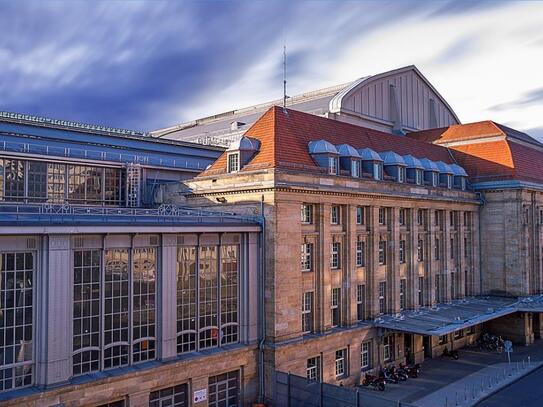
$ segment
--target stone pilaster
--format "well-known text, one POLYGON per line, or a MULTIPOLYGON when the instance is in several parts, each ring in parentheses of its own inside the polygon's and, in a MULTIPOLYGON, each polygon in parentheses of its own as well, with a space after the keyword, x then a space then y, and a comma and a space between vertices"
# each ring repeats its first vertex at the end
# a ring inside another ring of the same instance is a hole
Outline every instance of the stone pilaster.
POLYGON ((160 346, 161 358, 166 360, 174 358, 177 354, 177 340, 176 336, 177 330, 176 324, 177 316, 177 236, 173 234, 165 234, 162 239, 162 258, 161 256, 162 265, 161 282, 159 286, 161 295, 159 296, 160 304, 161 332, 162 331, 160 346))

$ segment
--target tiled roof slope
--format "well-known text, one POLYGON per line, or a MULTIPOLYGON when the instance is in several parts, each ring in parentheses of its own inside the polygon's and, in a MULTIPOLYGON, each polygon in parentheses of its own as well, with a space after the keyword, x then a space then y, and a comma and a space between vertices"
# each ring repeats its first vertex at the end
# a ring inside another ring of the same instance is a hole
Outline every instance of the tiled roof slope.
POLYGON ((454 125, 448 127, 440 128, 414 132, 408 134, 408 137, 416 139, 420 141, 430 142, 436 144, 443 144, 462 141, 499 136, 505 136, 526 142, 542 146, 542 144, 525 133, 521 132, 500 124, 490 121, 483 121, 466 124, 454 125))
POLYGON ((408 137, 422 141, 438 144, 444 144, 448 146, 459 164, 465 168, 469 175, 472 183, 493 181, 516 180, 543 183, 543 145, 528 135, 500 124, 490 121, 483 121, 474 123, 452 126, 445 128, 410 133, 408 137))
MULTIPOLYGON (((454 162, 449 152, 446 148, 410 138, 392 135, 387 133, 297 111, 274 106, 267 111, 245 134, 260 140, 261 144, 260 150, 241 171, 248 171, 263 168, 273 168, 315 170, 319 168, 312 159, 308 151, 308 141, 323 139, 328 141, 335 145, 347 143, 358 149, 368 147, 378 152, 393 151, 401 155, 410 154, 418 158, 428 158, 434 161, 454 162)), ((199 176, 207 176, 226 172, 226 152, 209 168, 199 176)))

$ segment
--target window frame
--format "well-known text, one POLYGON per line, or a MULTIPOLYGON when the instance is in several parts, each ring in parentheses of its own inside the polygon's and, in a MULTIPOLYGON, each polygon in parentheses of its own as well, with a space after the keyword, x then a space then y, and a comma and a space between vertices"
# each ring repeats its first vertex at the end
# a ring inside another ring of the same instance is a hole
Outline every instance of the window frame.
POLYGON ((241 167, 240 164, 240 152, 231 152, 227 153, 227 173, 235 173, 239 172, 241 167))
POLYGON ((341 223, 341 207, 338 205, 332 205, 330 211, 330 221, 331 225, 340 225, 341 223))
POLYGON ((403 239, 399 241, 399 263, 401 264, 405 264, 406 262, 406 241, 403 239))
POLYGON ((306 242, 301 244, 301 271, 304 272, 309 272, 313 271, 313 243, 309 242, 306 242))
POLYGON ((329 156, 328 159, 328 174, 331 175, 338 175, 339 168, 338 161, 338 157, 333 156, 329 156))
POLYGON ((388 309, 386 301, 386 281, 380 281, 378 287, 378 291, 379 311, 379 315, 383 315, 386 314, 388 309))
POLYGON ((305 203, 301 204, 301 223, 305 225, 308 225, 313 224, 313 205, 311 204, 310 204, 305 203))
POLYGON ((314 291, 303 292, 302 299, 302 308, 301 312, 302 316, 302 334, 308 334, 314 331, 314 315, 313 311, 314 307, 314 291))
POLYGON ((378 244, 378 261, 380 266, 386 265, 387 263, 387 252, 386 247, 387 241, 383 240, 380 240, 378 244))
POLYGON ((356 254, 355 252, 356 267, 365 267, 365 241, 361 240, 360 240, 356 242, 356 254))
POLYGON ((333 270, 337 270, 341 269, 341 242, 332 242, 330 248, 330 268, 333 270))
POLYGON ((371 369, 372 365, 372 353, 373 343, 370 339, 361 343, 361 370, 364 371, 371 369), (366 363, 365 361, 366 358, 366 363))
POLYGON ((362 321, 366 319, 366 285, 364 284, 358 284, 357 287, 357 317, 358 321, 362 321))
POLYGON ((331 327, 336 327, 341 325, 341 288, 337 287, 331 289, 331 299, 330 303, 331 317, 331 327))
POLYGON ((348 371, 348 348, 343 348, 335 351, 335 376, 336 380, 345 378, 349 376, 348 371))

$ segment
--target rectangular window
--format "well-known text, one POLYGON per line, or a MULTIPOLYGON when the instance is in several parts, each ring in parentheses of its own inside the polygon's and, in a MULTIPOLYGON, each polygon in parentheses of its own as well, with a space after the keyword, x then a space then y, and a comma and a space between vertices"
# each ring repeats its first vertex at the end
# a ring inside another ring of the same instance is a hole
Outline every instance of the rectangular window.
POLYGON ((386 283, 387 282, 383 281, 379 283, 379 289, 378 293, 379 305, 379 313, 384 315, 387 311, 386 300, 386 283))
POLYGON ((432 172, 432 185, 433 187, 437 187, 439 184, 439 174, 436 172, 432 172))
POLYGON ((399 166, 398 169, 398 182, 400 183, 404 183, 405 181, 405 174, 406 170, 405 167, 399 166))
POLYGON ((186 384, 182 384, 174 387, 165 388, 160 390, 154 391, 149 394, 149 407, 161 407, 165 406, 176 407, 188 407, 188 389, 186 384))
POLYGON ((453 176, 448 174, 446 177, 447 181, 447 187, 448 189, 452 189, 453 181, 453 176))
POLYGON ((341 263, 340 254, 341 246, 339 242, 333 242, 331 245, 330 268, 334 269, 338 269, 341 267, 341 263))
POLYGON ((357 319, 360 321, 365 320, 366 316, 365 305, 366 292, 366 288, 363 284, 357 286, 357 319))
POLYGON ((8 201, 20 201, 24 199, 25 191, 25 181, 26 177, 25 168, 25 161, 14 159, 4 159, 4 198, 8 201))
MULTIPOLYGON (((239 370, 237 370, 210 377, 208 380, 208 407, 239 406, 241 401, 240 398, 240 375, 239 370)), ((170 404, 162 404, 160 407, 170 406, 170 404)))
POLYGON ((47 198, 48 202, 55 203, 61 203, 65 202, 66 198, 66 164, 50 163, 48 165, 47 198))
POLYGON ((333 327, 338 326, 339 326, 341 322, 340 319, 340 309, 341 295, 340 288, 332 288, 331 293, 331 323, 333 327))
POLYGON ((313 205, 309 204, 302 204, 301 207, 301 222, 304 224, 312 224, 313 222, 313 205))
POLYGON ((422 209, 418 209, 417 212, 417 224, 420 226, 422 226, 424 221, 424 214, 422 209))
POLYGON ((337 157, 329 157, 329 174, 333 175, 337 175, 338 171, 338 161, 337 157))
POLYGON ((434 246, 435 254, 435 260, 439 260, 440 258, 440 242, 439 238, 435 238, 435 248, 434 246))
POLYGON ((451 298, 456 300, 457 294, 457 287, 456 274, 455 272, 451 272, 450 275, 451 294, 451 298))
POLYGON ((351 163, 351 173, 352 177, 359 178, 360 176, 360 161, 356 160, 352 160, 351 163))
POLYGON ((372 342, 370 341, 366 341, 361 344, 361 369, 364 370, 370 369, 372 365, 372 342))
POLYGON ((33 291, 35 274, 34 257, 33 252, 0 253, 0 340, 0 392, 32 385, 33 367, 33 291))
POLYGON ((448 335, 440 335, 438 339, 438 343, 439 345, 443 345, 447 343, 448 341, 448 335))
POLYGON ((73 297, 73 374, 77 375, 92 372, 99 371, 101 362, 100 353, 100 322, 101 318, 100 311, 101 283, 101 250, 85 250, 83 251, 74 251, 74 274, 73 297))
POLYGON ((301 267, 302 271, 312 271, 312 264, 313 244, 311 243, 303 243, 305 244, 301 244, 301 267))
POLYGON ((197 350, 197 345, 196 336, 198 331, 197 326, 196 312, 197 306, 197 271, 196 266, 197 246, 177 246, 177 253, 176 271, 177 277, 177 353, 179 354, 197 350))
POLYGON ((406 279, 401 279, 400 282, 399 297, 400 295, 400 309, 402 312, 405 308, 406 310, 406 279))
POLYGON ((107 205, 119 205, 123 202, 124 198, 124 192, 122 176, 122 170, 118 168, 104 168, 104 203, 107 205))
POLYGON ((461 329, 454 332, 454 339, 457 340, 455 339, 460 339, 464 337, 464 331, 465 330, 461 329))
POLYGON ((455 258, 455 251, 454 242, 454 238, 451 238, 450 241, 450 258, 453 259, 455 258))
POLYGON ((386 241, 380 241, 379 244, 378 250, 379 264, 381 265, 385 265, 386 263, 386 241))
POLYGON ((313 292, 305 292, 302 297, 302 331, 304 334, 312 332, 314 328, 313 327, 313 292))
POLYGON ((217 347, 218 343, 218 322, 217 318, 218 314, 218 281, 217 246, 203 246, 199 248, 199 315, 199 347, 202 349, 217 347))
POLYGON ((365 208, 363 207, 358 206, 356 209, 356 224, 359 225, 363 225, 365 222, 365 208))
POLYGON ((228 167, 228 173, 234 173, 239 171, 240 167, 239 153, 229 153, 227 157, 228 164, 227 169, 228 167))
POLYGON ((392 352, 393 348, 393 335, 389 335, 384 337, 383 342, 383 361, 386 362, 390 362, 393 358, 392 352))
POLYGON ((220 345, 235 343, 239 342, 239 330, 238 307, 239 298, 238 294, 239 266, 239 248, 236 243, 231 245, 224 245, 220 246, 221 253, 220 270, 220 324, 219 331, 220 345))
POLYGON ((466 335, 471 335, 475 333, 475 326, 471 326, 467 328, 466 329, 466 335))
POLYGON ((46 197, 47 191, 47 163, 38 161, 28 161, 28 198, 33 201, 44 201, 46 197))
POLYGON ((415 181, 417 185, 422 185, 423 183, 423 171, 419 169, 416 169, 415 172, 415 181))
POLYGON ((383 178, 383 164, 381 163, 374 163, 373 166, 373 176, 375 180, 382 180, 383 178))
POLYGON ((419 239, 417 245, 417 260, 420 262, 424 261, 424 249, 423 240, 421 239, 419 239))
POLYGON ((466 179, 465 177, 461 177, 460 180, 461 190, 466 190, 466 179))
POLYGON ((406 262, 405 249, 406 245, 406 241, 404 240, 400 240, 399 245, 399 261, 400 263, 404 263, 406 262))
POLYGON ((365 242, 363 241, 357 241, 356 244, 356 266, 359 267, 364 267, 365 265, 365 242))
POLYGON ((466 237, 464 237, 464 256, 465 258, 469 257, 469 245, 468 238, 466 237))
POLYGON ((380 207, 378 211, 378 220, 380 225, 385 225, 386 223, 386 212, 385 208, 380 207))
POLYGON ((402 207, 399 211, 399 222, 400 226, 405 226, 406 222, 406 214, 407 210, 403 208, 402 207))
POLYGON ((423 306, 424 304, 424 277, 420 276, 418 279, 418 302, 419 306, 423 306))
POLYGON ((335 225, 339 225, 341 220, 340 215, 340 206, 336 205, 333 205, 331 208, 331 224, 335 225))
POLYGON ((338 379, 343 378, 348 376, 347 367, 347 349, 340 349, 342 350, 337 350, 335 354, 335 373, 336 379, 338 379))
POLYGON ((451 228, 455 226, 455 214, 452 210, 450 213, 449 211, 449 223, 451 228))
POLYGON ((441 215, 440 211, 436 210, 434 213, 434 226, 439 226, 440 224, 440 219, 441 215))
POLYGON ((309 358, 307 361, 306 368, 306 375, 307 379, 318 382, 322 381, 321 380, 321 375, 320 356, 316 356, 318 357, 309 358))
POLYGON ((442 299, 441 294, 442 290, 441 289, 441 277, 438 273, 436 276, 435 274, 435 297, 437 302, 441 302, 442 299))

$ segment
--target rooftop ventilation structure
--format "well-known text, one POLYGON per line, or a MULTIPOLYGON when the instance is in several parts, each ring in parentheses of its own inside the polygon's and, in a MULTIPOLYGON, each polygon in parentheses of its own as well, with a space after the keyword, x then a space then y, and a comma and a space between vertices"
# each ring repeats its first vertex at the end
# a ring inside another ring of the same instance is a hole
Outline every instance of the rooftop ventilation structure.
POLYGON ((238 171, 249 162, 253 155, 259 151, 260 147, 260 141, 254 138, 246 136, 243 136, 232 142, 226 151, 227 155, 227 170, 230 174, 238 171))

